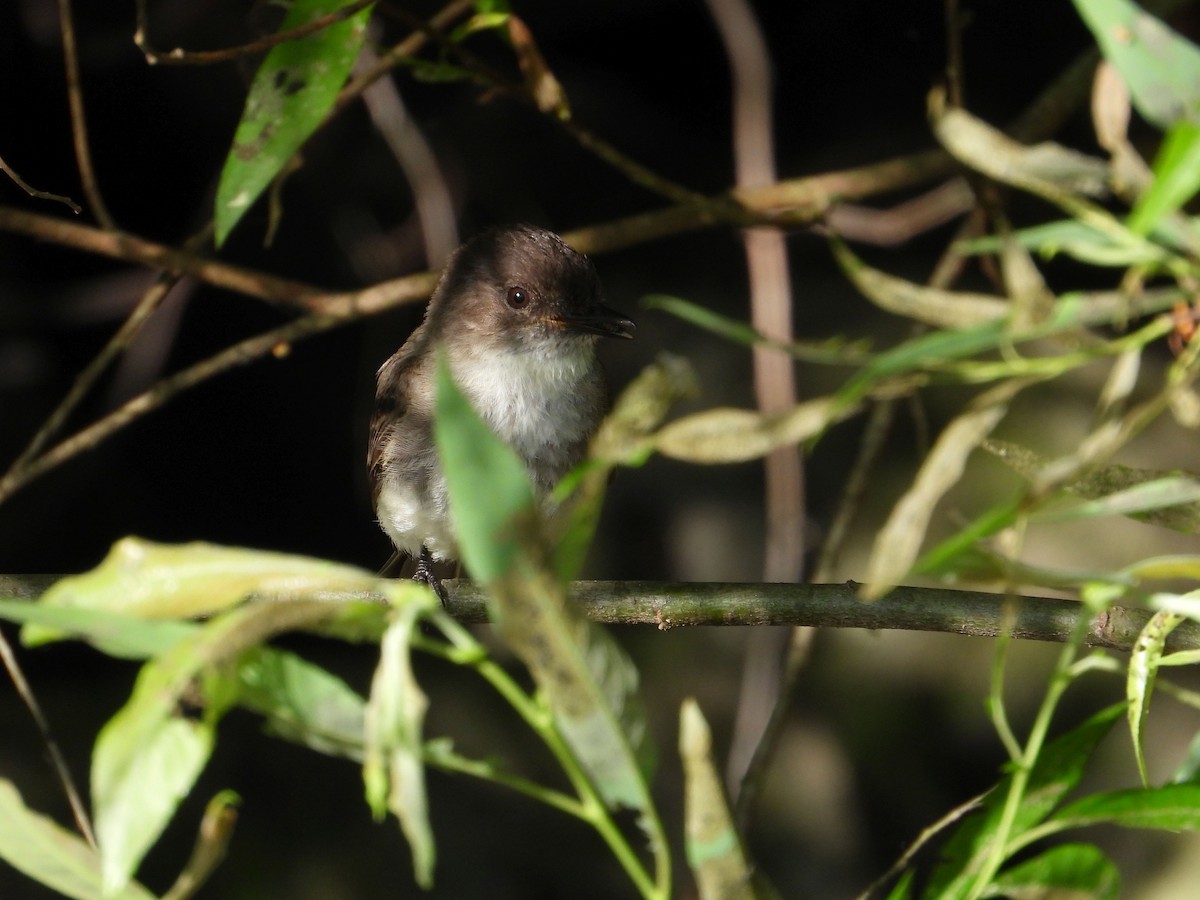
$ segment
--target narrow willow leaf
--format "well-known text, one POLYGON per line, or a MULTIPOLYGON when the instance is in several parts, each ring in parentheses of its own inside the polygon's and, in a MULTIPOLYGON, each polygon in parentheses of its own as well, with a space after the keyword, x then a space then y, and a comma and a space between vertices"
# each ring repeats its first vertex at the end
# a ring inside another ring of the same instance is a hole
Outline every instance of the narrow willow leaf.
POLYGON ((835 239, 832 244, 835 257, 843 270, 863 295, 885 311, 936 327, 962 330, 1003 320, 1011 313, 1011 307, 1006 300, 988 295, 949 291, 916 284, 887 274, 868 266, 855 256, 844 242, 835 239))
POLYGON ((1119 896, 1120 878, 1116 866, 1099 848, 1089 844, 1066 844, 1052 848, 1037 856, 1001 873, 993 883, 994 895, 1016 898, 1027 897, 1090 900, 1115 900, 1119 896))
POLYGON ((681 706, 679 748, 684 770, 685 849, 688 861, 696 880, 701 900, 754 900, 752 874, 722 788, 722 781, 713 762, 711 732, 696 701, 688 697, 681 706))
MULTIPOLYGON (((1180 121, 1169 130, 1153 166, 1154 178, 1148 190, 1140 196, 1128 219, 1128 227, 1136 233, 1144 235, 1151 233, 1166 217, 1175 213, 1200 190, 1200 122, 1180 121)), ((1200 103, 1194 113, 1200 118, 1200 103)))
POLYGON ((1043 522, 1071 520, 1116 515, 1147 518, 1145 514, 1159 510, 1170 509, 1183 505, 1191 505, 1200 511, 1200 481, 1178 476, 1168 476, 1139 484, 1096 499, 1047 508, 1033 514, 1030 520, 1043 522))
POLYGON ((857 403, 846 403, 836 397, 825 397, 803 402, 783 413, 767 415, 751 410, 720 408, 690 415, 667 424, 654 435, 654 449, 665 456, 690 462, 711 464, 747 461, 765 456, 780 447, 798 444, 820 435, 832 425, 854 415, 860 407, 857 403))
POLYGON ((1172 831, 1200 829, 1200 784, 1172 784, 1147 790, 1127 790, 1089 795, 1057 812, 1050 820, 1063 827, 1082 827, 1100 824, 1109 824, 1131 828, 1144 828, 1172 831))
MULTIPOLYGON (((1062 253, 1082 262, 1094 265, 1123 268, 1157 261, 1162 254, 1151 245, 1125 243, 1115 240, 1112 236, 1077 219, 1068 219, 1033 226, 1015 231, 1012 236, 1022 245, 1048 258, 1062 253)), ((955 242, 954 247, 957 252, 972 255, 1000 252, 1004 244, 1001 236, 986 236, 966 241, 955 242)))
POLYGON ((1200 120, 1200 49, 1176 32, 1129 0, 1074 0, 1081 17, 1093 33, 1105 56, 1120 72, 1132 95, 1133 103, 1141 115, 1164 131, 1182 119, 1200 120))
MULTIPOLYGON (((1200 478, 1185 472, 1134 468, 1117 464, 1110 464, 1089 470, 1082 477, 1068 481, 1061 486, 1067 493, 1098 502, 1094 504, 1080 504, 1061 511, 1049 510, 1039 514, 1047 519, 1117 514, 1186 533, 1200 533, 1200 478)), ((1031 482, 1042 478, 1052 460, 1013 442, 990 439, 982 446, 1031 482)))
MULTIPOLYGON (((147 618, 179 618, 209 615, 237 604, 252 592, 265 593, 314 592, 328 590, 371 592, 378 584, 376 575, 350 566, 299 556, 204 543, 160 544, 130 537, 117 542, 99 566, 89 572, 60 579, 39 601, 45 605, 109 610, 147 618)), ((54 634, 31 628, 22 637, 30 643, 54 638, 54 634)))
MULTIPOLYGON (((372 7, 367 7, 349 18, 301 38, 278 44, 267 54, 252 83, 246 104, 217 188, 215 215, 215 241, 219 247, 243 215, 327 116, 361 49, 372 7)), ((293 0, 280 31, 294 29, 348 5, 349 0, 293 0)))
MULTIPOLYGON (((1095 714, 1083 723, 1045 746, 1035 763, 1013 823, 1011 834, 1020 834, 1045 820, 1068 792, 1076 787, 1097 745, 1109 732, 1126 707, 1124 703, 1111 706, 1095 714)), ((1003 817, 1012 781, 1012 775, 1005 777, 987 794, 979 811, 964 819, 942 850, 943 861, 934 873, 924 895, 928 897, 961 897, 974 880, 978 865, 992 853, 998 827, 1003 817)))
POLYGON ((196 627, 190 623, 167 620, 146 620, 129 615, 100 609, 47 606, 27 601, 0 600, 0 617, 26 626, 22 633, 23 642, 30 645, 40 643, 43 636, 59 638, 70 636, 84 640, 103 652, 114 657, 132 659, 145 659, 159 654, 190 635, 196 627))
POLYGON ((428 701, 413 675, 410 658, 411 639, 423 611, 417 604, 405 604, 397 608, 381 643, 379 664, 375 673, 365 717, 364 778, 368 802, 377 820, 382 819, 389 810, 397 816, 411 849, 416 882, 423 888, 432 888, 436 854, 432 830, 429 821, 422 746, 422 728, 428 701))
MULTIPOLYGON (((42 885, 74 900, 99 900, 102 890, 99 856, 84 840, 47 817, 28 808, 16 788, 9 780, 0 778, 0 859, 42 885)), ((154 895, 135 882, 129 882, 121 890, 110 895, 111 900, 153 900, 154 895)))
POLYGON ((439 369, 435 432, 447 479, 451 507, 462 552, 473 573, 488 588, 490 609, 501 636, 531 672, 560 732, 608 806, 634 808, 652 841, 662 841, 661 831, 646 784, 653 749, 647 738, 645 715, 637 688, 637 669, 607 632, 586 618, 582 610, 567 600, 563 584, 555 575, 524 468, 513 452, 496 437, 460 393, 443 362, 439 369))
MULTIPOLYGON (((1190 555, 1182 554, 1149 558, 1130 565, 1121 571, 1123 575, 1137 580, 1187 579, 1200 580, 1200 555, 1190 555)), ((1161 608, 1169 608, 1165 605, 1161 608)))
POLYGON ((1149 712, 1157 670, 1163 654, 1167 637, 1185 618, 1181 615, 1160 610, 1155 613, 1140 632, 1130 656, 1126 681, 1127 717, 1138 770, 1144 787, 1149 787, 1149 781, 1142 744, 1142 731, 1149 712))
POLYGON ((1055 298, 1026 248, 1017 241, 1005 220, 1000 262, 1006 291, 1011 301, 1012 328, 1018 333, 1025 331, 1046 320, 1052 310, 1055 298))
POLYGON ((514 518, 533 514, 535 507, 534 496, 525 467, 513 450, 497 438, 455 384, 444 357, 439 362, 437 373, 437 395, 434 434, 449 486, 451 511, 463 558, 472 576, 486 583, 493 582, 510 569, 519 549, 516 529, 512 527, 514 518))
POLYGON ((613 808, 627 807, 638 811, 647 834, 654 840, 656 828, 648 818, 653 808, 647 785, 654 764, 653 749, 647 731, 645 712, 639 692, 637 668, 607 631, 587 619, 580 607, 568 600, 560 582, 543 566, 522 565, 492 586, 496 624, 504 640, 528 668, 545 697, 556 724, 606 803, 613 808))
POLYGON ((1102 196, 1107 192, 1108 166, 1106 162, 1052 142, 1028 146, 1016 141, 962 109, 955 107, 935 108, 932 115, 933 130, 939 141, 959 161, 999 182, 1055 199, 1073 195, 1102 196))
POLYGON ((1010 381, 1002 384, 976 398, 967 409, 944 429, 923 463, 911 487, 895 506, 875 540, 861 597, 876 600, 902 580, 914 564, 937 503, 962 475, 967 459, 1005 415, 1011 398, 1028 384, 1022 381, 1010 381))
POLYGON ((697 327, 733 342, 748 346, 760 346, 779 350, 803 361, 839 365, 854 365, 864 363, 869 357, 867 341, 847 342, 844 338, 836 337, 821 342, 797 341, 786 343, 768 339, 746 322, 724 316, 698 304, 670 295, 652 294, 641 298, 641 305, 647 309, 664 311, 697 327))

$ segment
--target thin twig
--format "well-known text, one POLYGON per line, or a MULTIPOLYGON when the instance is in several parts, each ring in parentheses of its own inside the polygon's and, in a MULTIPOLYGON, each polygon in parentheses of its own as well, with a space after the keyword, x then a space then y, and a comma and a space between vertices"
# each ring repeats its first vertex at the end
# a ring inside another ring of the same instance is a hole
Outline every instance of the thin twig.
POLYGON ((303 25, 260 38, 243 45, 216 51, 185 51, 180 47, 164 53, 150 47, 147 36, 146 0, 136 0, 136 16, 137 24, 134 36, 134 43, 143 53, 148 63, 152 65, 207 65, 229 61, 266 52, 273 47, 284 42, 300 39, 353 16, 377 0, 358 0, 333 12, 321 16, 303 25))
POLYGON ((948 812, 935 822, 924 829, 917 838, 892 865, 889 869, 873 882, 859 895, 858 900, 867 900, 884 886, 891 879, 902 872, 922 848, 935 836, 979 807, 987 794, 981 794, 971 798, 948 812))
POLYGON ((85 195, 98 222, 107 230, 114 230, 115 224, 103 200, 95 174, 89 145, 81 84, 77 46, 70 0, 59 0, 58 5, 66 74, 66 83, 76 161, 85 195))
POLYGON ((77 215, 81 213, 81 207, 68 197, 35 189, 30 185, 0 157, 0 171, 4 172, 15 183, 31 197, 59 202, 65 205, 77 215))
POLYGON ((96 842, 88 814, 65 759, 51 734, 49 725, 30 687, 6 637, 0 631, 0 656, 18 694, 24 702, 39 732, 50 759, 53 768, 61 784, 71 809, 76 825, 86 842, 94 849, 96 842))

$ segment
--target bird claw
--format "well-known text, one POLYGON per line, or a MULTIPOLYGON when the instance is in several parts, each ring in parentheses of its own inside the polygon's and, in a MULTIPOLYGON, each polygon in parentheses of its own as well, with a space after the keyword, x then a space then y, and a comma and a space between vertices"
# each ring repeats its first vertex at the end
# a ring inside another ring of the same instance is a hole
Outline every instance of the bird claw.
POLYGON ((448 606, 448 595, 440 580, 434 571, 434 565, 432 557, 427 548, 422 547, 412 579, 413 581, 424 584, 431 588, 438 598, 444 608, 448 606))

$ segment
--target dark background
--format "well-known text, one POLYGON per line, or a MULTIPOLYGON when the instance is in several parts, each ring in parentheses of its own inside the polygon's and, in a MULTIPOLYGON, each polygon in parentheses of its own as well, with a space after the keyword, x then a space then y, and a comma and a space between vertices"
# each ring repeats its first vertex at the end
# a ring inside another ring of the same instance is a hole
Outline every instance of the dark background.
MULTIPOLYGON (((74 572, 96 565, 113 542, 128 533, 162 541, 202 540, 303 553, 379 568, 390 547, 373 522, 362 464, 375 371, 420 320, 419 305, 332 331, 202 385, 35 482, 0 507, 0 572, 74 572)), ((927 823, 993 781, 1003 753, 982 712, 991 642, 933 635, 821 635, 754 832, 754 853, 785 896, 847 896, 867 885, 927 823)), ((584 124, 642 163, 698 191, 719 192, 732 183, 728 64, 702 3, 623 0, 601 4, 516 3, 584 124)), ((250 716, 232 714, 201 784, 141 873, 149 886, 163 891, 186 856, 204 799, 226 786, 245 798, 234 843, 204 897, 415 897, 405 844, 394 824, 371 824, 357 768, 262 736, 250 716)), ((757 3, 774 58, 779 176, 793 177, 862 164, 930 146, 924 99, 945 68, 942 3, 757 3)), ((100 187, 118 224, 135 235, 178 244, 209 217, 213 189, 243 104, 250 66, 150 67, 133 44, 133 4, 75 4, 91 140, 100 187)), ((397 84, 454 188, 463 236, 491 224, 523 220, 565 231, 666 205, 602 164, 535 110, 462 84, 422 84, 400 71, 397 84)), ((316 135, 284 191, 284 219, 272 247, 262 247, 266 205, 259 203, 231 237, 222 258, 321 286, 350 289, 422 268, 405 179, 359 106, 316 135)), ((0 233, 0 468, 17 455, 150 281, 144 270, 0 233)), ((763 560, 760 466, 701 468, 655 459, 615 480, 588 575, 595 578, 757 581, 763 560)), ((489 785, 430 773, 431 806, 440 853, 435 897, 620 897, 633 892, 597 837, 581 825, 489 785)), ((753 404, 748 353, 637 305, 646 293, 671 293, 746 318, 745 266, 737 234, 725 228, 691 233, 596 258, 610 304, 638 319, 638 340, 605 349, 612 380, 619 388, 664 348, 693 360, 705 390, 691 408, 753 404)), ((6 85, 0 155, 35 187, 82 199, 73 160, 55 5, 45 0, 0 3, 0 84, 6 85)), ((1003 125, 1091 41, 1069 2, 964 2, 967 107, 985 120, 1003 125)), ((726 750, 746 630, 657 631, 618 629, 642 669, 662 765, 656 784, 669 830, 679 835, 679 772, 673 756, 679 700, 696 694, 726 750)), ((278 308, 197 284, 183 287, 67 426, 81 427, 169 373, 287 319, 278 308)), ((135 670, 82 648, 52 647, 21 656, 77 775, 84 777, 93 735, 127 695, 135 670)), ((542 772, 547 762, 484 688, 424 661, 419 673, 433 697, 428 733, 452 735, 460 748, 542 772)), ((842 281, 820 237, 790 235, 797 335, 814 338, 844 333, 886 341, 903 327, 878 315, 842 281)), ((231 1, 151 2, 152 42, 162 49, 230 47, 254 37, 264 11, 231 1)), ((9 690, 0 689, 0 773, 20 786, 28 803, 65 821, 64 808, 33 727, 9 690)), ((829 516, 860 433, 853 423, 823 439, 808 463, 813 533, 829 516)), ((918 456, 915 425, 899 423, 863 526, 867 540, 918 456)), ((862 250, 877 266, 910 278, 924 279, 952 230, 947 227, 894 250, 862 250)), ((366 687, 374 661, 370 651, 293 638, 290 644, 366 687)), ((1115 847, 1133 877, 1172 860, 1173 845, 1158 837, 1115 847)), ((1021 646, 1013 663, 1037 684, 1054 650, 1021 646)), ((0 203, 48 214, 60 213, 0 177, 0 203)), ((0 897, 38 897, 32 884, 0 866, 0 897)), ((841 373, 801 368, 804 396, 830 389, 841 373)), ((1060 139, 1094 150, 1082 110, 1060 139)), ((385 44, 405 34, 385 11, 375 17, 385 44)), ((997 491, 1015 483, 994 464, 980 477, 997 491)), ((1013 697, 1018 726, 1038 697, 1030 689, 1013 697)), ((479 52, 511 69, 503 47, 484 37, 479 52)), ((1084 710, 1115 697, 1116 682, 1080 701, 1084 710)), ((1123 779, 1134 778, 1126 746, 1112 749, 1123 779)), ((1066 431, 1046 449, 1067 449, 1073 437, 1066 431)), ((843 577, 862 575, 851 553, 843 577)))

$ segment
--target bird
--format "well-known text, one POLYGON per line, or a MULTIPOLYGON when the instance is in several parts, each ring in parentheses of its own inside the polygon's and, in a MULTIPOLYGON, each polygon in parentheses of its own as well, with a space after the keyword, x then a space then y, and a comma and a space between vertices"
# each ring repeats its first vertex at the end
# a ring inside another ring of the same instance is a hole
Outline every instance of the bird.
POLYGON ((436 373, 439 355, 445 358, 456 385, 490 428, 523 462, 537 498, 544 504, 559 480, 585 457, 589 441, 611 405, 607 378, 595 351, 601 337, 633 338, 634 321, 605 305, 601 284, 593 263, 550 231, 526 224, 486 229, 455 250, 448 259, 419 327, 377 371, 376 398, 368 436, 367 466, 376 518, 399 554, 417 562, 411 578, 430 586, 445 605, 448 597, 433 564, 458 561, 458 545, 449 508, 447 486, 433 435, 436 373))

